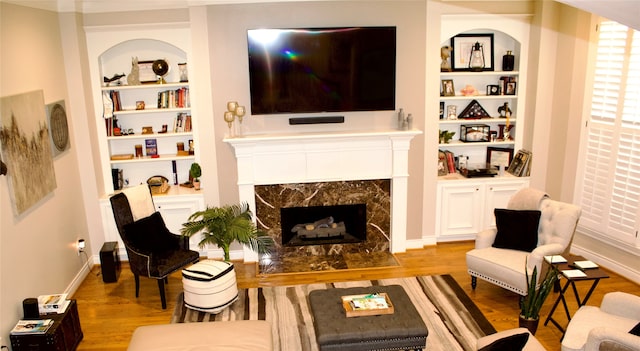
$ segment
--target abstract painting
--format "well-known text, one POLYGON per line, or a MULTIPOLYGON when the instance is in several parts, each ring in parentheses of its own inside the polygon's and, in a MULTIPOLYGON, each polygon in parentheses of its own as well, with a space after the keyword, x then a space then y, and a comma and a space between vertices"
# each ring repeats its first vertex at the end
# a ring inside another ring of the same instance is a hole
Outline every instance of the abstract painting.
POLYGON ((56 182, 49 133, 47 125, 43 90, 0 98, 0 151, 8 169, 9 183, 12 200, 16 214, 20 215, 42 200, 56 188, 56 182))

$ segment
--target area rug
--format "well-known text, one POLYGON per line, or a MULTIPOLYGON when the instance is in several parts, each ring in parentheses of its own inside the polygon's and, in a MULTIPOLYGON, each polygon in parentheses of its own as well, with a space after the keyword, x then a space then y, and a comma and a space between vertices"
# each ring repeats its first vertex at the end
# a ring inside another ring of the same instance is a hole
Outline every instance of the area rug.
POLYGON ((182 293, 180 294, 170 323, 209 322, 236 320, 268 320, 272 326, 274 350, 318 351, 311 312, 306 298, 311 290, 323 289, 387 285, 402 285, 422 317, 429 331, 426 350, 433 351, 476 350, 476 339, 482 336, 495 333, 495 329, 450 275, 435 275, 365 281, 327 283, 274 287, 239 289, 239 299, 228 308, 216 315, 190 310, 184 306, 182 293))

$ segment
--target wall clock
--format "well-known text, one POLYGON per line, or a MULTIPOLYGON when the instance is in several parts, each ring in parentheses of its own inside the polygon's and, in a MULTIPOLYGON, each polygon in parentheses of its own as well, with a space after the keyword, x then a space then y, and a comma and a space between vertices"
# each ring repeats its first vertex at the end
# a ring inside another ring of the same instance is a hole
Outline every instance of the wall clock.
POLYGON ((62 100, 57 102, 47 105, 47 113, 52 149, 52 156, 56 156, 68 149, 70 145, 69 140, 69 132, 64 100, 62 100))

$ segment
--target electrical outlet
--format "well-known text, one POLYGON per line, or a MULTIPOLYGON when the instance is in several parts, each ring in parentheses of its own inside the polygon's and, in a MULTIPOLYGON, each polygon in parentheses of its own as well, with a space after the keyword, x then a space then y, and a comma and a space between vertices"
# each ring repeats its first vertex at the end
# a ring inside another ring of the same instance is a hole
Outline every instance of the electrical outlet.
POLYGON ((83 239, 78 239, 77 242, 77 254, 79 257, 81 253, 84 252, 85 246, 85 240, 83 239))

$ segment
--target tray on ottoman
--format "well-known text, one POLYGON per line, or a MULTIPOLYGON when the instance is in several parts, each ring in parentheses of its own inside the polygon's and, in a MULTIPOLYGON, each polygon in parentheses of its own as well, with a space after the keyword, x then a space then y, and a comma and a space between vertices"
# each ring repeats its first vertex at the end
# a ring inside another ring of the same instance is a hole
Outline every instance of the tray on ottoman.
POLYGON ((397 285, 380 286, 316 290, 309 293, 309 302, 313 317, 315 332, 320 351, 348 350, 353 351, 389 350, 420 350, 426 347, 426 340, 428 333, 427 327, 406 293, 402 287, 397 285), (341 297, 347 295, 369 294, 384 293, 393 301, 394 313, 381 315, 350 318, 346 316, 341 297))

